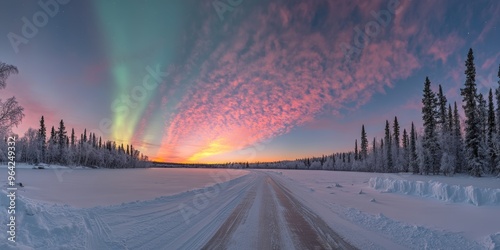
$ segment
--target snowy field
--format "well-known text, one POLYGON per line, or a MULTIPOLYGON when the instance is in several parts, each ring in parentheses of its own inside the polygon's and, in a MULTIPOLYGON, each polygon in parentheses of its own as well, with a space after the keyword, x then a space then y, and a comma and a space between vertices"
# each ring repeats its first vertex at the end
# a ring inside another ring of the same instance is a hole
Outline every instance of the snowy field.
MULTIPOLYGON (((18 181, 25 187, 19 187, 16 207, 17 237, 16 245, 0 240, 0 249, 199 249, 203 247, 210 249, 267 249, 275 247, 294 249, 335 246, 343 248, 380 249, 500 249, 500 178, 488 178, 454 177, 297 170, 229 170, 203 169, 93 169, 56 167, 40 170, 25 166, 17 170, 18 181), (301 228, 293 228, 292 224, 299 224, 301 228)), ((1 207, 7 207, 6 180, 2 179, 1 207)), ((3 227, 2 232, 6 232, 7 210, 1 209, 0 216, 3 227)))
MULTIPOLYGON (((72 169, 60 166, 50 166, 46 169, 40 170, 35 170, 29 165, 21 165, 17 167, 17 182, 21 182, 25 187, 19 190, 19 194, 31 199, 49 203, 65 204, 77 207, 91 207, 120 204, 126 202, 150 200, 162 196, 171 195, 190 190, 198 189, 213 185, 218 181, 217 176, 211 177, 217 170, 207 169, 162 169, 158 168, 142 169, 94 169, 78 167, 72 169)), ((246 171, 230 170, 228 174, 220 177, 223 182, 246 174, 246 171)), ((6 185, 6 177, 0 180, 2 186, 6 185)), ((0 171, 7 171, 5 165, 0 166, 0 171)))

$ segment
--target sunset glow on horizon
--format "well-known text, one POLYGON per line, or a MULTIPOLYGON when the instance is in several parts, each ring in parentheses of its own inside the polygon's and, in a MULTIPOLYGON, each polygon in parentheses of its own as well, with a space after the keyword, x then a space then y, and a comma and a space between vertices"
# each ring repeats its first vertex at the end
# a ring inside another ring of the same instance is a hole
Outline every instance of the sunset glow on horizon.
MULTIPOLYGON (((2 62, 18 66, 19 74, 10 77, 3 95, 16 97, 25 110, 26 117, 15 132, 23 135, 29 127, 38 128, 40 116, 44 115, 49 128, 64 119, 67 128, 74 128, 78 136, 85 129, 106 139, 133 145, 152 160, 169 162, 196 163, 249 162, 287 160, 354 149, 354 140, 360 137, 361 125, 365 124, 369 138, 382 137, 385 120, 392 120, 396 114, 402 127, 408 128, 412 121, 421 128, 420 104, 424 79, 428 75, 434 84, 442 84, 450 101, 460 101, 460 87, 464 82, 464 59, 469 48, 474 47, 478 73, 478 89, 483 90, 496 86, 496 73, 500 59, 499 43, 500 5, 497 1, 414 1, 408 0, 346 1, 290 1, 286 0, 258 1, 245 0, 220 15, 211 1, 104 1, 72 1, 59 7, 58 12, 25 44, 19 44, 17 54, 8 38, 1 39, 2 62), (363 41, 358 32, 365 32, 363 41)), ((23 18, 44 10, 35 1, 8 1, 0 16, 1 32, 23 34, 23 18)))

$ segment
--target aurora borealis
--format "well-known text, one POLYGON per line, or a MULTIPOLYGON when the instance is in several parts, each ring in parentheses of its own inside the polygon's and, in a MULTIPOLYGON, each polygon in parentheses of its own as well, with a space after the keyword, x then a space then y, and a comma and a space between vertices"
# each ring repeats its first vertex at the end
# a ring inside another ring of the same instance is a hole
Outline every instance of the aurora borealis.
POLYGON ((107 139, 133 144, 152 159, 164 161, 187 162, 261 161, 297 158, 325 154, 352 148, 360 133, 361 124, 365 124, 369 137, 382 136, 384 121, 397 115, 403 128, 413 121, 420 127, 420 103, 423 81, 428 75, 434 83, 443 85, 450 100, 460 102, 459 89, 464 82, 463 63, 469 46, 474 48, 478 67, 478 87, 482 90, 495 86, 495 77, 500 59, 500 3, 496 1, 357 1, 343 0, 299 1, 275 0, 263 1, 245 0, 231 8, 231 1, 159 0, 133 1, 72 1, 59 5, 59 9, 27 44, 20 44, 17 54, 8 38, 9 33, 22 34, 23 16, 29 19, 43 9, 36 1, 2 1, 0 12, 1 29, 0 60, 17 66, 21 74, 9 78, 8 88, 0 92, 2 97, 15 95, 27 112, 23 124, 14 131, 22 134, 29 127, 36 127, 42 114, 51 126, 62 119, 79 133, 85 128, 107 139), (390 18, 350 60, 346 61, 345 44, 355 45, 356 27, 363 29, 369 22, 378 21, 377 14, 387 10, 390 3, 397 8, 390 18), (215 6, 229 6, 222 19, 215 6))

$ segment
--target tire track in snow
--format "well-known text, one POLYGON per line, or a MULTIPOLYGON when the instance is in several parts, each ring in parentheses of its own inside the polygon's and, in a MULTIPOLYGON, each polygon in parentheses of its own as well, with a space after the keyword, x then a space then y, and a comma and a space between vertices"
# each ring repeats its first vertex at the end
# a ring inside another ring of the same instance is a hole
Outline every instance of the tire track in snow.
POLYGON ((256 197, 256 187, 254 186, 248 193, 243 200, 234 210, 224 223, 221 226, 207 244, 201 249, 211 249, 209 250, 223 249, 227 248, 227 244, 236 229, 248 214, 248 212, 256 197))
POLYGON ((259 218, 259 222, 261 226, 259 232, 259 249, 278 249, 282 248, 284 237, 281 237, 281 229, 280 229, 283 224, 280 219, 280 214, 278 209, 278 205, 276 201, 275 193, 271 190, 271 178, 267 176, 265 179, 265 184, 264 184, 262 200, 260 211, 261 216, 259 218))
POLYGON ((267 174, 253 172, 257 177, 256 181, 260 188, 257 196, 255 196, 256 189, 251 189, 244 200, 235 209, 214 235, 202 249, 221 249, 236 248, 241 249, 245 247, 263 249, 280 249, 288 247, 291 244, 299 249, 356 249, 347 242, 330 228, 322 219, 300 203, 287 188, 278 183, 272 176, 267 174), (244 236, 247 229, 249 235, 251 231, 258 230, 257 241, 259 246, 242 246, 237 244, 244 239, 234 238, 244 236), (259 199, 261 205, 258 214, 259 222, 245 224, 244 218, 248 217, 249 211, 253 204, 252 203, 259 199), (239 235, 234 233, 239 230, 239 235))
POLYGON ((276 181, 271 177, 271 185, 273 188, 281 205, 285 208, 285 217, 287 221, 288 227, 294 235, 294 240, 299 249, 356 249, 335 232, 317 215, 298 201, 288 189, 276 181))

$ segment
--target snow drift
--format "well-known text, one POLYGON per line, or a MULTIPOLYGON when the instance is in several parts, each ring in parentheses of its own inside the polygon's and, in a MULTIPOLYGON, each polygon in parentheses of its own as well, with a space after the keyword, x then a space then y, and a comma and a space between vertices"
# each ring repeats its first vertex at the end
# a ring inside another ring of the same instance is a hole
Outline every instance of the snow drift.
POLYGON ((432 198, 448 202, 457 203, 466 203, 473 204, 477 206, 484 205, 500 205, 500 188, 486 188, 470 186, 451 185, 436 181, 418 181, 378 177, 374 177, 369 179, 369 186, 374 189, 384 192, 395 193, 432 198))

